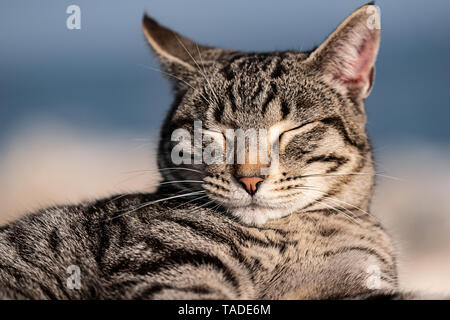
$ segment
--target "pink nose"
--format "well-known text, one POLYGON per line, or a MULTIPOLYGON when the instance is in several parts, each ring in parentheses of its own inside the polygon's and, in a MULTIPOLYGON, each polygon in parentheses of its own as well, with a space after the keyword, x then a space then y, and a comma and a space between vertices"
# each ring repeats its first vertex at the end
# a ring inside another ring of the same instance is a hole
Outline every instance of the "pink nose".
POLYGON ((245 189, 250 195, 254 195, 256 192, 258 188, 258 185, 265 180, 259 177, 243 177, 238 180, 241 183, 245 189))

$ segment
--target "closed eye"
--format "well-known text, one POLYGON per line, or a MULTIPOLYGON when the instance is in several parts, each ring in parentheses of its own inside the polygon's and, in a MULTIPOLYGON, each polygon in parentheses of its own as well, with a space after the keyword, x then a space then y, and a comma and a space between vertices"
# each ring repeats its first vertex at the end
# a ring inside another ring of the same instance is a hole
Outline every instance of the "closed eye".
POLYGON ((279 137, 280 141, 280 146, 281 148, 286 145, 289 141, 291 139, 295 136, 303 133, 307 131, 309 131, 319 124, 320 124, 320 121, 314 121, 312 122, 306 123, 292 128, 285 131, 281 133, 279 137))
POLYGON ((288 129, 281 133, 280 137, 286 133, 293 132, 308 126, 309 127, 311 125, 320 123, 320 121, 311 121, 313 122, 308 122, 292 128, 288 129))
POLYGON ((332 153, 332 154, 316 156, 306 160, 306 163, 309 164, 316 162, 335 162, 339 164, 343 164, 349 161, 349 159, 345 157, 336 155, 337 154, 332 153))
POLYGON ((296 127, 295 127, 287 130, 281 133, 280 136, 280 140, 283 136, 283 135, 287 134, 287 133, 295 131, 302 128, 305 125, 301 125, 296 127))

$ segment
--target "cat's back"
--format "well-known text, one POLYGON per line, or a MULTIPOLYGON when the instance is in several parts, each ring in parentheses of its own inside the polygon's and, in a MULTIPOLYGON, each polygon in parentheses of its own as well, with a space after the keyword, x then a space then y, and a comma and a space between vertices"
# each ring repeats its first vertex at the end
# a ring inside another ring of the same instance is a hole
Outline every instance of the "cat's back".
POLYGON ((32 288, 29 298, 139 298, 140 293, 135 282, 151 279, 158 285, 165 282, 192 283, 204 282, 210 286, 213 282, 230 284, 226 297, 253 297, 248 268, 244 268, 246 258, 235 248, 243 234, 237 222, 220 212, 185 200, 160 201, 166 194, 153 193, 118 196, 73 206, 54 207, 34 213, 0 228, 0 268, 0 284, 4 287, 9 286, 15 295, 6 297, 28 298, 17 294, 16 287, 32 288), (69 290, 65 282, 73 269, 79 268, 84 284, 80 290, 69 290))

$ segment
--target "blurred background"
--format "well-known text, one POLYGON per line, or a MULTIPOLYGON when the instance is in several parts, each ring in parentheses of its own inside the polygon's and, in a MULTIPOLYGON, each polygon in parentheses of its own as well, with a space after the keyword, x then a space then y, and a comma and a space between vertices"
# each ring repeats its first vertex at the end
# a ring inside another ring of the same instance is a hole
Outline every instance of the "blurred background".
MULTIPOLYGON (((155 171, 155 145, 160 124, 171 102, 170 87, 162 75, 150 68, 158 68, 142 35, 140 24, 143 13, 147 12, 162 23, 201 43, 244 50, 263 51, 290 49, 307 50, 321 43, 334 28, 365 1, 272 1, 150 0, 126 1, 96 0, 43 0, 39 1, 7 0, 0 3, 0 224, 13 220, 27 212, 44 206, 76 201, 118 193, 153 189, 159 178, 155 171), (73 4, 81 7, 81 30, 70 30, 66 28, 67 7, 73 4)), ((400 254, 401 285, 406 288, 450 293, 450 87, 450 2, 442 0, 430 2, 408 0, 386 1, 381 0, 376 3, 381 8, 382 40, 374 89, 365 105, 369 117, 368 128, 374 145, 378 172, 398 179, 378 177, 373 209, 393 235, 400 254)))

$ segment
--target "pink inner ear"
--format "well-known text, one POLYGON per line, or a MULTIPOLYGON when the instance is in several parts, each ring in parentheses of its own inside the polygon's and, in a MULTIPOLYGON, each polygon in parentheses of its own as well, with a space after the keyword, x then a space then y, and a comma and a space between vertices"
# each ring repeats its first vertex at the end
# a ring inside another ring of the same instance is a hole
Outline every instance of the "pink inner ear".
POLYGON ((375 42, 371 41, 366 41, 358 51, 358 60, 351 62, 347 68, 349 69, 351 76, 344 74, 339 74, 334 77, 337 79, 348 85, 359 86, 363 86, 366 82, 370 81, 370 75, 372 71, 375 58, 376 47, 375 42))

